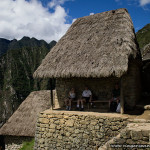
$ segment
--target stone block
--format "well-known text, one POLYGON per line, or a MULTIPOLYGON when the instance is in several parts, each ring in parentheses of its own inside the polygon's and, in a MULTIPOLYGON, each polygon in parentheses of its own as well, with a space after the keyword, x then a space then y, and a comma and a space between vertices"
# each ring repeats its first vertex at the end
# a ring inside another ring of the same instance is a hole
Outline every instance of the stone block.
POLYGON ((150 132, 150 128, 149 130, 142 130, 142 135, 146 137, 149 137, 150 132))
POLYGON ((100 132, 105 132, 105 127, 101 126, 103 127, 100 127, 100 132))
POLYGON ((104 134, 103 133, 99 133, 98 135, 97 133, 97 136, 99 139, 104 138, 104 134))
POLYGON ((81 119, 80 124, 85 125, 85 124, 89 124, 87 121, 83 120, 82 121, 81 119))
POLYGON ((44 124, 48 124, 49 123, 49 119, 45 118, 39 118, 39 122, 43 123, 44 124))
POLYGON ((79 129, 75 129, 74 133, 75 131, 75 135, 76 134, 80 133, 80 130, 79 129))
POLYGON ((45 140, 46 139, 42 138, 40 140, 39 138, 39 143, 42 144, 43 144, 45 140))
POLYGON ((89 137, 89 135, 87 134, 83 134, 83 138, 88 139, 89 137))
POLYGON ((112 131, 118 131, 118 126, 113 126, 111 127, 112 131))
POLYGON ((58 139, 62 140, 63 138, 63 137, 59 135, 58 138, 58 139))
POLYGON ((91 124, 92 125, 97 125, 99 123, 97 121, 93 121, 92 119, 91 124))
POLYGON ((50 138, 48 137, 52 137, 53 134, 51 133, 47 133, 46 136, 46 137, 50 138))
POLYGON ((55 131, 55 129, 49 129, 50 134, 51 133, 54 133, 55 131))
POLYGON ((68 137, 72 134, 70 132, 66 132, 66 136, 68 137))
POLYGON ((60 121, 58 120, 57 119, 54 123, 58 125, 59 123, 60 125, 60 121))
POLYGON ((131 138, 134 140, 140 140, 144 137, 143 136, 141 131, 133 131, 135 130, 131 131, 131 138))
POLYGON ((98 119, 99 122, 102 123, 104 122, 104 119, 98 119))
POLYGON ((62 116, 65 118, 63 119, 68 119, 70 117, 66 115, 62 116))
POLYGON ((74 120, 67 120, 65 123, 66 126, 73 127, 74 125, 74 120))
POLYGON ((128 144, 134 144, 134 141, 131 139, 127 139, 126 142, 128 144))
POLYGON ((50 129, 55 129, 56 128, 56 124, 50 124, 50 129))
POLYGON ((72 148, 71 145, 66 145, 66 149, 70 149, 69 150, 72 148))
POLYGON ((125 139, 129 139, 131 137, 130 132, 130 130, 127 130, 125 129, 121 131, 120 136, 121 137, 125 139))
POLYGON ((64 119, 60 119, 59 122, 60 120, 60 124, 64 124, 65 120, 64 122, 64 119))
POLYGON ((96 125, 94 128, 97 130, 99 130, 100 129, 99 125, 96 125))

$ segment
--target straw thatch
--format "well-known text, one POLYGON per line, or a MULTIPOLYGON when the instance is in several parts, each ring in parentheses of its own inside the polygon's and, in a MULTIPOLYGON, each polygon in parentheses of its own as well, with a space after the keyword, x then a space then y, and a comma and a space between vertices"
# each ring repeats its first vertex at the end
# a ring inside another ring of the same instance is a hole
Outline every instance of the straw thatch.
POLYGON ((106 77, 113 75, 119 77, 126 73, 128 69, 128 65, 129 57, 132 56, 135 58, 139 52, 136 42, 133 24, 131 19, 126 9, 119 9, 117 10, 109 11, 77 19, 72 25, 67 32, 58 42, 48 54, 42 63, 34 73, 34 77, 38 77, 42 78, 47 77, 53 77, 57 78, 62 77, 106 77))
POLYGON ((146 45, 145 45, 142 51, 142 58, 145 62, 145 60, 150 60, 150 43, 146 45))
POLYGON ((30 93, 30 94, 22 103, 19 107, 9 119, 2 127, 0 130, 0 135, 4 135, 19 136, 29 136, 33 137, 35 133, 35 127, 38 113, 47 109, 50 108, 50 91, 37 91, 30 93))

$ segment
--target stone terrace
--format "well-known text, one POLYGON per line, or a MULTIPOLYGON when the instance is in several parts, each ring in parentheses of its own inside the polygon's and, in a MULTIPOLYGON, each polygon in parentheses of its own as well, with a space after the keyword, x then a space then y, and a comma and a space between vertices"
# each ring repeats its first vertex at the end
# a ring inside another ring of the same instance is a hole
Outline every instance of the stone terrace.
POLYGON ((72 112, 64 111, 56 111, 46 110, 40 114, 37 123, 35 138, 35 149, 38 150, 49 150, 47 149, 56 150, 65 150, 69 149, 74 150, 90 150, 95 149, 103 145, 104 144, 113 137, 119 134, 120 131, 124 128, 125 128, 128 122, 128 118, 120 114, 115 114, 88 112, 80 112, 70 111, 72 112))

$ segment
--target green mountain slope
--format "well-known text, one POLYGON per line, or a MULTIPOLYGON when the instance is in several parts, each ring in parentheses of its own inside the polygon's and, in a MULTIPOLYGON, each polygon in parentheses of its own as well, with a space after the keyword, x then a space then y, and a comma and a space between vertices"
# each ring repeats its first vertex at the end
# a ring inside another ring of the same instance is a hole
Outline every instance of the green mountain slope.
POLYGON ((11 41, 1 38, 0 39, 0 56, 5 53, 6 53, 7 49, 8 51, 8 46, 11 41))
POLYGON ((139 44, 139 46, 141 49, 146 45, 149 43, 150 43, 150 24, 148 24, 145 26, 140 30, 136 33, 137 40, 139 44))
POLYGON ((33 76, 32 76, 34 72, 40 64, 42 60, 56 43, 57 42, 53 41, 49 44, 42 40, 38 40, 34 38, 25 37, 20 40, 19 41, 15 40, 8 42, 7 48, 7 52, 0 57, 0 109, 0 120, 0 124, 3 124, 5 120, 7 120, 18 107, 24 99, 28 96, 30 92, 34 90, 38 90, 49 89, 50 87, 50 83, 49 79, 33 79, 33 76))
POLYGON ((139 44, 141 52, 143 62, 142 69, 142 90, 143 94, 142 92, 143 99, 142 99, 145 104, 149 104, 150 92, 150 60, 149 62, 150 58, 150 24, 148 24, 145 26, 140 30, 136 33, 137 40, 139 44))

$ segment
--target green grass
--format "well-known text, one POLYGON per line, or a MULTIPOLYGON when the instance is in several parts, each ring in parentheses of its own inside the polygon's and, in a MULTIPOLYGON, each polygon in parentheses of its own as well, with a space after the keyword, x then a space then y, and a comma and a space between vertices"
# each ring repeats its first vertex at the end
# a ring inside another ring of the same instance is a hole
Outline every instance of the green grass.
POLYGON ((33 150, 34 146, 34 138, 32 141, 28 142, 24 142, 22 148, 19 150, 33 150))

